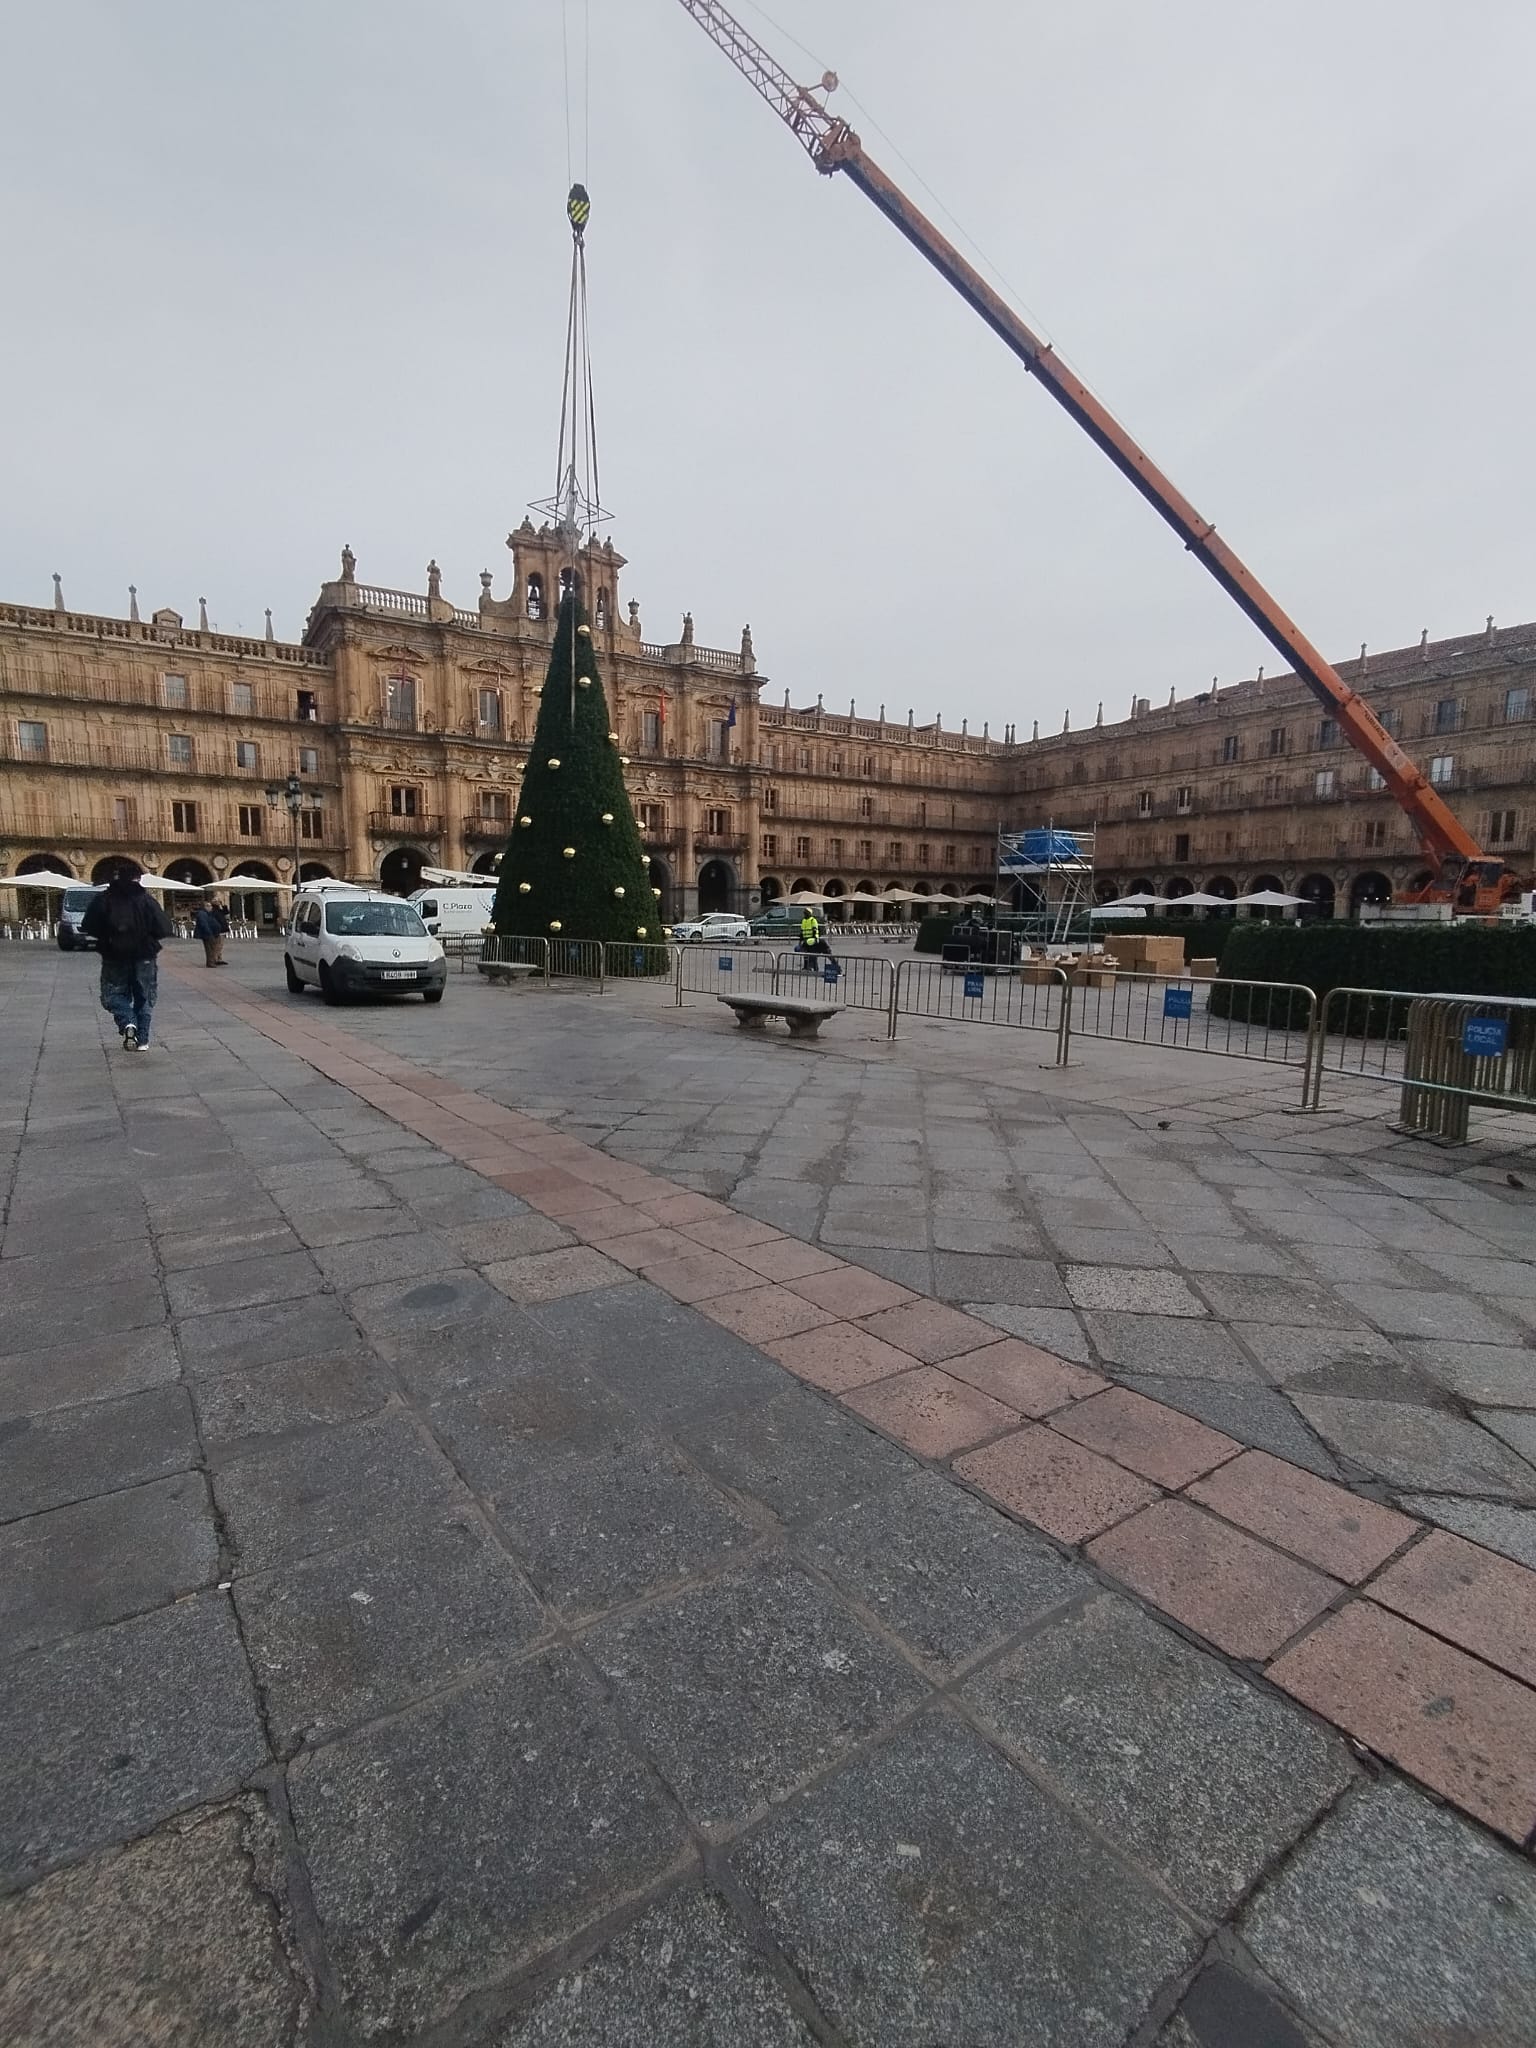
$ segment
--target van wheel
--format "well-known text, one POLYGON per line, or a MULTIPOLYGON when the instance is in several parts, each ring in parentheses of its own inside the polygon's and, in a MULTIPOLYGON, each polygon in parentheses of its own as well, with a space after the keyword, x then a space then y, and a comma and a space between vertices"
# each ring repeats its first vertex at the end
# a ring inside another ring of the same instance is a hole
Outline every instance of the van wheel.
POLYGON ((284 963, 287 990, 293 995, 303 995, 305 988, 305 984, 296 972, 290 958, 285 953, 284 963))
POLYGON ((443 989, 423 990, 423 1001, 428 1004, 437 1004, 443 1000, 444 993, 443 989))
POLYGON ((322 999, 326 1004, 333 1006, 339 1005, 343 999, 332 978, 327 964, 322 962, 319 969, 319 980, 322 999))

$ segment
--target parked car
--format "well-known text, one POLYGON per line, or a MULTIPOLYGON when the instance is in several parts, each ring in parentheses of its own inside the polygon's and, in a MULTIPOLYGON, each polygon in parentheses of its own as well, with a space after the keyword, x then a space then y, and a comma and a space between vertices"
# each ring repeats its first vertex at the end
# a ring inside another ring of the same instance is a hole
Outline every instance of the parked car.
POLYGON ((675 940, 685 943, 741 943, 750 940, 752 933, 748 921, 738 915, 725 913, 709 913, 698 919, 679 922, 672 925, 672 935, 675 940))
POLYGON ((800 933, 800 924, 804 914, 802 910, 780 904, 774 904, 766 907, 750 920, 749 929, 754 936, 798 940, 800 933))
POLYGON ((63 891, 56 929, 56 940, 60 950, 95 950, 95 941, 79 932, 80 923, 91 902, 101 891, 99 887, 83 887, 63 891))
POLYGON ((297 996, 314 984, 329 1004, 356 993, 420 993, 428 1004, 442 1001, 448 968, 442 945, 429 934, 413 905, 386 893, 353 891, 299 896, 284 933, 284 960, 287 988, 297 996))

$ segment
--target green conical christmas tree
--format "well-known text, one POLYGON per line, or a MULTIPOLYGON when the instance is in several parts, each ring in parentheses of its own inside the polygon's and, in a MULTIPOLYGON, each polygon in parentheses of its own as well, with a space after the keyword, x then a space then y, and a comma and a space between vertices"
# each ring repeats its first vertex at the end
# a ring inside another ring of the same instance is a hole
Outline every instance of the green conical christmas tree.
MULTIPOLYGON (((492 923, 499 934, 549 940, 567 966, 576 965, 577 942, 626 943, 635 949, 660 944, 665 936, 624 778, 620 738, 612 729, 587 618, 574 588, 564 595, 513 828, 500 864, 492 923)), ((665 971, 665 955, 648 953, 619 962, 619 971, 665 971)))

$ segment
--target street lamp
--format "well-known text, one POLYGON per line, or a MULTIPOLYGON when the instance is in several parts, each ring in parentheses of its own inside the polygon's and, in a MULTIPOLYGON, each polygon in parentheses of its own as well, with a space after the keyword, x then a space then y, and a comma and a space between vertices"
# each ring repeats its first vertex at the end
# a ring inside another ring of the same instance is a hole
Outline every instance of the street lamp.
POLYGON ((275 812, 281 804, 285 804, 291 819, 293 849, 291 888, 297 890, 300 876, 301 815, 306 804, 314 800, 314 793, 306 791, 297 773, 290 773, 285 782, 268 784, 264 790, 268 806, 275 812))

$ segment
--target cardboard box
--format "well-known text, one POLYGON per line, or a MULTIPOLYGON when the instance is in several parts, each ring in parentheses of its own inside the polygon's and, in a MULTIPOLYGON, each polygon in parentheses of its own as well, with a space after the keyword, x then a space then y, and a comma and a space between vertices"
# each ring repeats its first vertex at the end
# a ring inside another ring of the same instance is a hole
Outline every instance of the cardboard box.
POLYGON ((1043 961, 1036 961, 1023 966, 1020 971, 1019 979, 1025 984, 1038 986, 1048 984, 1055 980, 1054 970, 1050 963, 1043 961))
POLYGON ((1218 961, 1213 958, 1201 958, 1188 961, 1187 972, 1190 978, 1197 980, 1213 980, 1217 977, 1218 961))
POLYGON ((1145 956, 1145 949, 1148 943, 1147 937, 1126 932, 1115 932, 1107 935, 1104 942, 1106 954, 1126 971, 1138 971, 1145 956))

